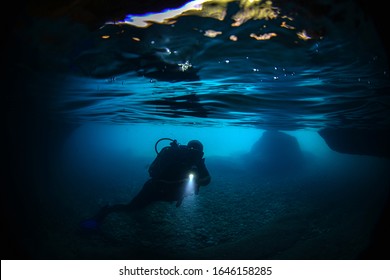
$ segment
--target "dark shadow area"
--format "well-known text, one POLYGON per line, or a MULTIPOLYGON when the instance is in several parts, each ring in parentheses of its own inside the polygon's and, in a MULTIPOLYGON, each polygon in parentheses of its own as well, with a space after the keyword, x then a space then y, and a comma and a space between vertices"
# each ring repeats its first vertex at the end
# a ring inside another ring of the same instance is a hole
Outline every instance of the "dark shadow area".
POLYGON ((333 150, 341 153, 352 154, 365 155, 390 158, 390 130, 387 130, 350 128, 336 129, 326 128, 319 131, 319 135, 324 139, 329 147, 333 150))
MULTIPOLYGON (((117 53, 87 54, 94 42, 87 37, 107 19, 120 19, 130 11, 136 13, 150 12, 151 6, 143 2, 134 7, 134 1, 85 0, 69 2, 26 1, 27 6, 12 3, 16 16, 6 22, 11 34, 5 45, 6 67, 4 99, 5 115, 5 130, 4 185, 1 192, 2 230, 1 259, 324 259, 389 259, 389 236, 390 136, 388 130, 336 129, 324 128, 319 133, 333 151, 323 155, 307 152, 302 147, 299 139, 281 131, 266 131, 253 145, 248 153, 232 156, 204 156, 212 178, 210 185, 201 190, 198 196, 187 196, 179 208, 170 203, 159 202, 132 214, 118 213, 111 216, 105 221, 100 234, 80 232, 79 223, 105 205, 129 202, 138 192, 148 177, 148 168, 153 160, 153 156, 135 154, 142 142, 125 151, 87 150, 102 139, 91 134, 85 145, 67 148, 66 144, 80 124, 72 123, 58 117, 52 106, 66 80, 62 73, 82 71, 87 76, 106 78, 113 74, 120 74, 130 70, 140 76, 163 81, 177 82, 198 80, 200 68, 185 66, 186 61, 170 62, 161 58, 161 49, 156 49, 154 53, 145 53, 136 59, 121 52, 117 53), (103 72, 99 72, 97 65, 103 65, 103 72)), ((235 81, 225 84, 223 78, 209 88, 218 90, 216 100, 204 100, 202 95, 193 94, 143 100, 141 104, 157 108, 155 116, 173 118, 198 117, 203 120, 214 113, 211 105, 216 101, 222 116, 233 116, 230 104, 237 105, 238 116, 250 110, 249 116, 265 114, 265 119, 271 121, 274 111, 268 117, 266 107, 274 108, 278 112, 301 103, 290 100, 286 103, 278 102, 286 96, 283 92, 273 98, 255 99, 248 95, 243 98, 236 97, 235 81), (255 100, 262 100, 256 108, 250 108, 255 100), (259 105, 266 108, 259 112, 259 105)), ((154 2, 153 11, 178 6, 186 1, 154 2)), ((75 103, 67 109, 77 111, 82 105, 100 104, 100 95, 96 93, 96 100, 75 103)), ((374 23, 381 27, 381 34, 387 34, 387 23, 378 18, 374 23)), ((137 105, 130 107, 122 100, 118 103, 121 111, 132 111, 137 105)), ((288 128, 289 114, 283 114, 283 118, 275 122, 288 128)), ((366 4, 367 15, 373 15, 378 6, 366 4)), ((333 112, 331 105, 319 106, 321 113, 333 112)), ((218 66, 234 65, 234 59, 228 62, 212 61, 218 66)), ((245 86, 239 88, 245 93, 253 89, 245 86)), ((326 13, 328 8, 321 7, 319 14, 326 13)), ((148 140, 150 133, 146 131, 143 140, 148 140)), ((271 83, 261 88, 272 87, 271 83)))

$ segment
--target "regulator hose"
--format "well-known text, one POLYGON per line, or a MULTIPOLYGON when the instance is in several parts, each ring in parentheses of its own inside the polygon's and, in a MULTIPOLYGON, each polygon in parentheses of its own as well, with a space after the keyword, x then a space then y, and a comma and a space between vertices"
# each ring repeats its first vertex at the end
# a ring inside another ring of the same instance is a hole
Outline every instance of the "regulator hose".
POLYGON ((172 142, 176 140, 169 138, 160 138, 155 144, 155 151, 158 156, 159 152, 157 148, 159 142, 164 140, 168 140, 172 142))

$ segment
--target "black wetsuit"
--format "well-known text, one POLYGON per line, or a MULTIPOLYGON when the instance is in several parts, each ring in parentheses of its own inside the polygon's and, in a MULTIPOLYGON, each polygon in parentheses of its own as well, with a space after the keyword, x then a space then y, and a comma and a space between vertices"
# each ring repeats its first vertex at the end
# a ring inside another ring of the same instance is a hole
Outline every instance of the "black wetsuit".
POLYGON ((141 190, 128 204, 121 204, 103 207, 94 218, 97 222, 101 222, 107 215, 113 212, 126 211, 132 211, 143 208, 152 203, 158 201, 168 201, 172 202, 176 201, 176 206, 180 206, 185 194, 185 186, 188 181, 190 172, 194 174, 195 193, 197 194, 200 186, 205 186, 209 184, 211 180, 210 174, 205 164, 205 160, 203 157, 203 152, 183 146, 176 145, 163 148, 150 166, 149 171, 150 179, 146 181, 141 190))

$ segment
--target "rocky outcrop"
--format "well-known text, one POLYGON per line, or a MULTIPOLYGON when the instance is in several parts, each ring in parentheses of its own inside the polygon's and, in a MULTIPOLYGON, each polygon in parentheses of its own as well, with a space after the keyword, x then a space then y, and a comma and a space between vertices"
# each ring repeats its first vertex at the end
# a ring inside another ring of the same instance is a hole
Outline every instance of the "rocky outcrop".
POLYGON ((279 174, 297 170, 303 166, 304 160, 304 155, 296 138, 295 137, 283 132, 273 130, 269 130, 264 132, 258 141, 253 145, 251 150, 247 157, 247 161, 251 168, 258 172, 266 174, 279 174))
POLYGON ((337 129, 327 128, 319 131, 319 135, 323 138, 329 147, 333 150, 342 153, 374 156, 390 158, 390 130, 375 130, 351 128, 347 129, 337 129))

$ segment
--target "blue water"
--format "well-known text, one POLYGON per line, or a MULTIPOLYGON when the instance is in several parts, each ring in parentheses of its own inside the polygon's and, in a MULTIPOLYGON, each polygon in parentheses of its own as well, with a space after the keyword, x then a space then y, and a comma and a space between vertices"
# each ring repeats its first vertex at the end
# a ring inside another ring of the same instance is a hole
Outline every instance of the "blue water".
POLYGON ((11 96, 7 112, 7 128, 11 183, 5 209, 9 215, 10 235, 16 240, 14 250, 5 257, 41 259, 222 259, 363 259, 373 231, 385 205, 390 183, 388 158, 361 154, 346 154, 333 151, 317 133, 322 128, 387 130, 390 124, 390 90, 388 56, 381 37, 372 20, 354 3, 329 3, 331 12, 317 13, 298 3, 274 3, 277 19, 249 20, 239 26, 232 26, 232 17, 240 8, 236 1, 230 1, 223 21, 197 14, 180 16, 168 24, 154 23, 146 29, 117 22, 102 22, 93 28, 87 27, 73 18, 35 16, 25 25, 15 27, 15 61, 11 55, 11 96), (79 221, 89 217, 106 204, 125 203, 134 197, 148 178, 147 169, 155 155, 154 144, 161 137, 173 138, 184 144, 195 137, 204 143, 206 161, 213 181, 196 196, 188 197, 178 210, 172 204, 159 203, 133 215, 113 214, 103 226, 103 235, 82 235, 78 230, 79 221), (263 132, 271 129, 279 130, 295 137, 307 160, 305 167, 294 173, 265 174, 249 166, 246 157, 263 132), (251 35, 274 34, 267 40, 257 40, 251 35), (310 39, 304 40, 296 34, 305 30, 310 39), (205 36, 207 30, 219 31, 215 37, 205 36))
MULTIPOLYGON (((332 22, 329 18, 321 17, 305 21, 305 15, 293 15, 293 21, 281 17, 292 14, 281 9, 279 18, 272 20, 251 20, 238 27, 231 27, 231 20, 227 15, 224 21, 196 16, 181 16, 172 24, 166 25, 154 24, 147 28, 140 28, 129 25, 107 23, 79 40, 67 59, 72 71, 66 74, 66 84, 61 90, 55 109, 73 122, 132 123, 136 122, 207 125, 232 125, 275 128, 290 130, 330 127, 387 127, 389 121, 387 112, 388 108, 389 73, 386 54, 373 23, 358 13, 354 16, 362 22, 355 28, 347 17, 344 21, 332 22), (324 35, 314 35, 308 40, 299 39, 297 32, 311 29, 312 33, 323 31, 324 35), (257 34, 276 33, 270 40, 256 40, 249 36, 253 33, 257 34), (214 30, 222 33, 213 38, 204 35, 206 30, 214 30), (295 29, 280 28, 281 22, 286 22, 295 29), (174 65, 166 71, 159 63, 174 65), (185 71, 178 70, 186 63, 191 66, 185 71), (231 35, 237 36, 236 42, 230 39, 231 35), (185 81, 194 77, 196 81, 185 81), (101 36, 110 36, 106 40, 101 36)), ((236 9, 235 3, 230 3, 228 11, 236 9)))

